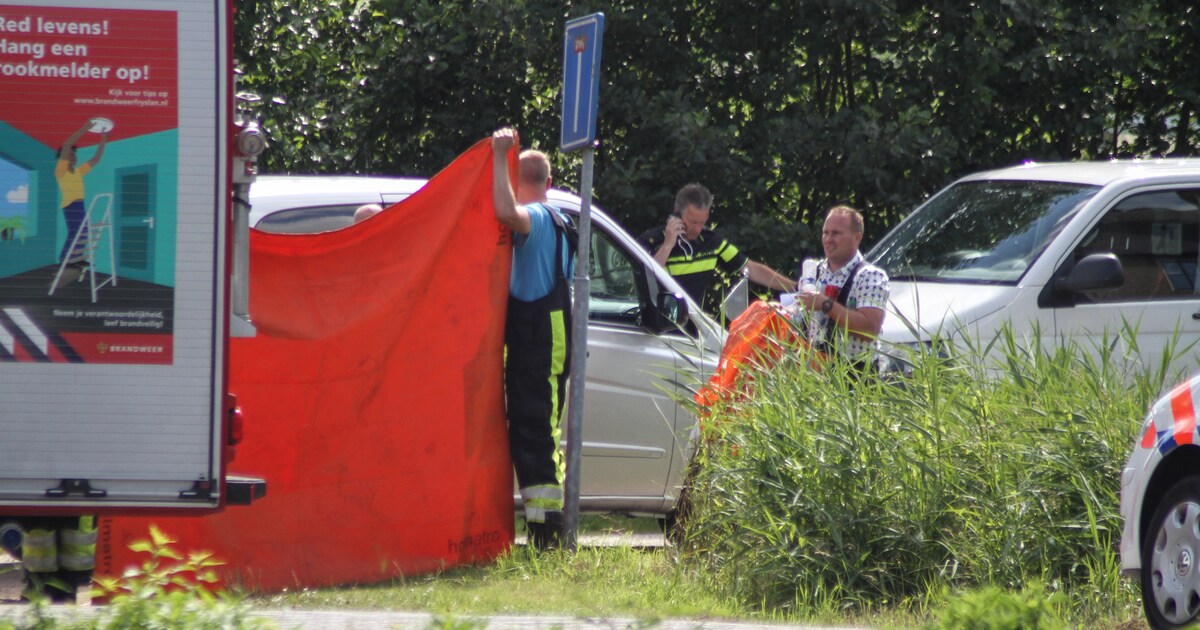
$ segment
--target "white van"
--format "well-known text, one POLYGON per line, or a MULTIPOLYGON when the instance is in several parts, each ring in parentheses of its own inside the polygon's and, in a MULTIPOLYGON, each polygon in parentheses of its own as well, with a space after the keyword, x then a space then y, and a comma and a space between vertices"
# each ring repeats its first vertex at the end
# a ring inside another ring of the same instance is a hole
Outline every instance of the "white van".
MULTIPOLYGON (((893 350, 937 337, 987 343, 1007 324, 1017 336, 1030 338, 1037 333, 1045 345, 1073 339, 1085 350, 1106 334, 1109 340, 1119 339, 1123 331, 1133 331, 1142 365, 1153 370, 1174 342, 1173 358, 1163 386, 1172 386, 1183 375, 1200 374, 1200 175, 1200 159, 1024 165, 966 176, 933 196, 866 254, 890 274, 892 305, 880 336, 893 350)), ((1155 628, 1178 628, 1200 619, 1200 439, 1194 410, 1200 403, 1200 375, 1165 394, 1149 411, 1121 478, 1121 511, 1125 521, 1120 547, 1122 573, 1139 580, 1148 621, 1155 628)))
MULTIPOLYGON (((580 510, 594 512, 612 511, 646 515, 668 516, 674 507, 692 449, 690 441, 697 421, 688 408, 675 402, 690 395, 680 384, 688 382, 687 373, 703 379, 714 370, 727 332, 700 310, 665 270, 613 219, 593 204, 587 362, 581 457, 580 510)), ((250 189, 250 225, 258 230, 279 233, 319 233, 351 226, 356 208, 371 202, 388 207, 415 193, 427 180, 411 178, 348 176, 280 176, 260 175, 250 189)), ((577 216, 581 201, 574 193, 551 189, 549 203, 577 216)))
MULTIPOLYGON (((1087 349, 1107 331, 1111 339, 1127 326, 1137 331, 1136 340, 1142 361, 1153 367, 1176 334, 1186 348, 1200 332, 1200 284, 1196 275, 1200 254, 1200 159, 1029 164, 974 174, 960 179, 930 198, 869 251, 867 257, 886 270, 891 280, 891 308, 880 335, 886 349, 927 342, 935 335, 954 339, 966 336, 987 343, 1006 325, 1023 338, 1039 333, 1044 344, 1074 339, 1087 349)), ((1200 346, 1194 345, 1171 365, 1173 373, 1195 373, 1200 362, 1200 346)))

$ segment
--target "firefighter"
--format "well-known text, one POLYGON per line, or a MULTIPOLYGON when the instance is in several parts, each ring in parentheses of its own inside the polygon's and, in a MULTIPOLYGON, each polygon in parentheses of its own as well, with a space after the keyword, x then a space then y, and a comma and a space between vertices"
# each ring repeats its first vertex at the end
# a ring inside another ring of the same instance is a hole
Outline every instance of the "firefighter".
POLYGON ((522 499, 529 542, 540 551, 560 544, 563 522, 563 484, 566 465, 560 448, 561 424, 570 364, 571 305, 567 278, 573 274, 573 248, 565 217, 546 203, 551 181, 549 160, 542 152, 527 150, 520 154, 516 195, 509 183, 508 151, 519 141, 515 129, 503 128, 493 134, 493 198, 497 220, 513 231, 513 261, 506 321, 505 387, 510 448, 522 499))

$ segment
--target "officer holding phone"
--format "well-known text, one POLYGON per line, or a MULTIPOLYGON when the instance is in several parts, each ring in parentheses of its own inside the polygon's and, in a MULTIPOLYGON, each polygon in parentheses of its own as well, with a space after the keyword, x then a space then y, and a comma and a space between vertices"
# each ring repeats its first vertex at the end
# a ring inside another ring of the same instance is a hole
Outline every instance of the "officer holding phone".
POLYGON ((760 263, 751 260, 733 244, 707 227, 713 196, 705 187, 695 182, 684 186, 677 192, 673 211, 664 227, 651 229, 640 236, 639 241, 705 311, 718 318, 725 292, 745 271, 752 282, 782 292, 795 291, 796 281, 760 263))

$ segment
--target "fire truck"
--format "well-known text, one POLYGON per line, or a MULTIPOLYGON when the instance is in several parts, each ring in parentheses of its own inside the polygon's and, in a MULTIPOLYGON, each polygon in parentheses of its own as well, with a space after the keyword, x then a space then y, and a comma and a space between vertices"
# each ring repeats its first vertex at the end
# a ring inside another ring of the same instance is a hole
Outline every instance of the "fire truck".
MULTIPOLYGON (((231 7, 226 0, 0 1, 0 293, 0 545, 29 569, 35 555, 32 531, 42 535, 65 523, 118 515, 204 515, 265 496, 265 480, 227 477, 226 471, 243 433, 243 421, 228 379, 229 337, 253 335, 247 307, 248 243, 246 194, 265 142, 255 123, 241 118, 234 84, 231 7)), ((58 548, 89 541, 64 541, 59 531, 58 548)))

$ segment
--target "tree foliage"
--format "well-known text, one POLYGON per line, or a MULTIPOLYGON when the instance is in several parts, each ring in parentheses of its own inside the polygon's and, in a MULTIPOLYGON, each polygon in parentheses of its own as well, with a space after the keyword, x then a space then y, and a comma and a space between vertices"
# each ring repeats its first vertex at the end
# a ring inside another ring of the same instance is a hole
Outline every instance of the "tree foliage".
POLYGON ((263 97, 253 108, 273 141, 263 170, 274 172, 347 172, 431 175, 499 125, 517 125, 524 143, 551 152, 559 185, 577 189, 580 157, 558 152, 563 25, 567 19, 601 11, 606 17, 594 188, 597 201, 635 232, 664 221, 676 189, 690 181, 704 182, 715 194, 713 222, 753 255, 790 272, 803 254, 818 252, 822 211, 836 203, 849 203, 865 211, 869 244, 931 193, 966 172, 1034 160, 1065 160, 1190 154, 1200 141, 1200 71, 1192 59, 1200 44, 1200 11, 1188 0, 1080 3, 1063 0, 807 0, 724 2, 713 0, 604 1, 496 0, 361 0, 341 3, 312 0, 236 0, 236 52, 243 72, 240 88, 263 97))

